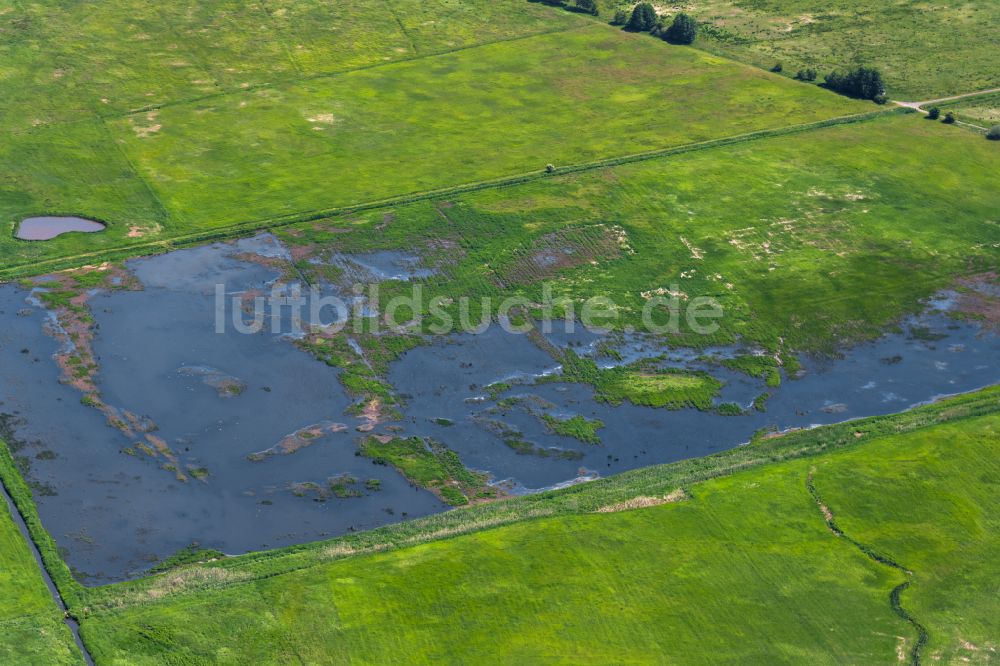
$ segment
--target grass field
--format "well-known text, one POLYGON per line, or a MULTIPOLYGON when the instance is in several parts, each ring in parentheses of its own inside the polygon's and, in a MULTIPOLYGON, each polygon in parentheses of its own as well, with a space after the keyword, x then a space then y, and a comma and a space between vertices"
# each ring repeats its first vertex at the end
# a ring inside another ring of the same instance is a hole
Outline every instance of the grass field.
MULTIPOLYGON (((960 276, 995 277, 1000 261, 1000 146, 971 132, 884 109, 835 94, 788 78, 803 66, 821 72, 865 63, 883 69, 892 98, 912 101, 996 87, 1000 4, 986 0, 861 5, 855 0, 710 0, 684 9, 706 24, 693 49, 605 26, 618 0, 602 0, 599 20, 527 0, 362 0, 341 3, 294 0, 180 2, 0 0, 0 279, 47 272, 61 261, 76 265, 169 249, 196 236, 253 230, 277 222, 303 276, 345 281, 330 253, 402 248, 436 271, 421 286, 454 316, 459 298, 524 296, 517 318, 538 314, 549 281, 561 315, 595 294, 614 301, 616 330, 640 327, 642 304, 653 294, 686 303, 707 295, 724 306, 717 333, 699 337, 682 328, 670 342, 694 347, 741 340, 774 353, 724 363, 776 386, 802 351, 835 353, 846 344, 880 335, 960 276), (80 215, 108 223, 106 232, 31 243, 12 238, 18 220, 36 214, 80 215)), ((190 552, 157 576, 88 590, 71 578, 5 445, 0 442, 0 471, 91 651, 100 664, 302 663, 467 662, 899 663, 992 663, 998 660, 1000 518, 995 517, 1000 454, 1000 388, 895 415, 766 438, 713 456, 635 471, 571 488, 490 502, 494 492, 444 445, 415 439, 368 438, 360 450, 462 509, 329 541, 192 565, 190 552)), ((80 654, 17 526, 0 502, 0 663, 78 663, 80 654)), ((648 363, 606 370, 565 352, 563 379, 588 383, 607 402, 711 410, 721 383, 707 373, 665 372, 648 363)), ((388 364, 420 339, 362 334, 352 341, 309 338, 301 344, 343 371, 344 386, 390 412, 395 396, 385 380, 388 364)), ((999 95, 941 104, 972 124, 1000 124, 999 95)), ((545 421, 552 433, 597 445, 603 423, 578 417, 545 421)), ((338 477, 300 491, 345 495, 363 480, 338 477)), ((380 297, 410 294, 411 283, 388 281, 380 297)), ((507 445, 537 451, 511 431, 507 445)))
POLYGON ((6 501, 0 497, 0 662, 7 664, 68 664, 79 663, 79 654, 68 629, 63 622, 62 613, 54 601, 42 577, 36 561, 18 527, 13 520, 6 501))
MULTIPOLYGON (((991 390, 909 413, 802 432, 705 459, 643 470, 566 491, 464 510, 425 521, 424 538, 436 538, 489 524, 488 515, 519 511, 526 517, 571 512, 382 553, 349 555, 362 535, 334 543, 180 569, 162 576, 94 591, 82 629, 89 648, 103 663, 189 663, 382 662, 404 653, 410 661, 594 660, 608 662, 681 659, 686 663, 748 662, 893 663, 907 660, 917 640, 917 630, 890 608, 890 591, 909 580, 900 603, 930 634, 921 656, 927 661, 988 663, 996 651, 997 573, 994 553, 1000 533, 994 509, 1000 447, 997 391, 991 390), (834 535, 806 485, 809 477, 846 537, 834 535), (629 506, 652 504, 671 486, 685 489, 660 506, 624 511, 629 506), (904 565, 912 574, 881 564, 855 544, 904 565)), ((383 537, 368 542, 377 549, 410 540, 383 537)), ((413 534, 413 523, 380 531, 413 534)))
POLYGON ((580 25, 579 17, 550 12, 543 6, 516 0, 467 3, 456 0, 395 0, 391 3, 373 0, 334 4, 300 0, 182 2, 153 6, 134 0, 114 0, 99 3, 1 0, 0 5, 0 47, 4 55, 0 73, 10 94, 0 101, 9 130, 22 130, 44 124, 77 120, 96 115, 111 117, 125 112, 256 87, 327 75, 580 25))
MULTIPOLYGON (((997 211, 1000 197, 992 176, 1000 162, 999 146, 961 129, 928 122, 915 114, 771 138, 463 195, 286 228, 279 233, 291 244, 352 251, 397 247, 421 253, 443 272, 426 280, 426 293, 455 297, 520 293, 539 303, 542 279, 553 280, 553 296, 578 300, 598 294, 610 297, 619 307, 618 325, 639 325, 644 294, 677 288, 685 298, 707 295, 718 299, 725 311, 719 335, 689 340, 696 344, 739 335, 772 348, 811 349, 827 350, 844 341, 879 334, 902 314, 919 309, 919 300, 951 284, 956 274, 994 269, 1000 259, 997 211), (573 260, 559 270, 546 272, 525 259, 553 247, 574 250, 573 260)), ((408 293, 409 285, 385 284, 383 294, 408 293)))
POLYGON ((580 19, 573 29, 327 76, 247 89, 131 114, 83 115, 73 120, 9 133, 0 150, 0 161, 8 175, 0 187, 0 218, 10 231, 21 217, 43 213, 73 213, 110 223, 107 232, 37 245, 0 238, 0 249, 17 263, 149 241, 445 187, 545 170, 546 165, 579 163, 871 110, 871 106, 691 49, 671 46, 580 19))
MULTIPOLYGON (((852 0, 825 2, 814 0, 707 0, 695 4, 678 6, 705 25, 699 35, 697 46, 767 69, 780 62, 789 77, 799 69, 815 68, 822 76, 832 70, 861 65, 877 66, 885 74, 890 98, 915 101, 997 87, 1000 82, 994 63, 1000 41, 993 27, 1000 21, 1000 7, 990 0, 946 0, 932 4, 913 0, 891 3, 865 3, 852 0)), ((627 4, 604 0, 601 19, 610 20, 616 6, 627 4)), ((663 10, 669 17, 676 8, 668 7, 663 10)))
POLYGON ((944 111, 952 111, 961 120, 989 128, 996 125, 1000 124, 1000 93, 943 103, 937 106, 944 111))

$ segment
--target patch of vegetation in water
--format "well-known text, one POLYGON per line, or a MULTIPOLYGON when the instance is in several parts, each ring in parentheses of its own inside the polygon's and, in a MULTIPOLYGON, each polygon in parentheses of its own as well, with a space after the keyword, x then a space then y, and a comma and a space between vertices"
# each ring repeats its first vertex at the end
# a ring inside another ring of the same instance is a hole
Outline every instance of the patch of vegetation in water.
POLYGON ((596 399, 616 405, 626 400, 638 405, 671 409, 680 409, 691 407, 706 411, 713 409, 713 401, 723 383, 706 372, 659 368, 654 361, 645 360, 624 366, 600 368, 593 359, 579 356, 572 350, 563 351, 563 374, 546 377, 542 381, 564 381, 589 384, 594 387, 596 399))
POLYGON ((766 412, 767 402, 773 395, 769 392, 765 391, 754 398, 752 405, 754 410, 761 413, 766 412))
MULTIPOLYGON (((364 494, 359 486, 361 486, 359 479, 350 474, 345 473, 328 477, 324 482, 306 481, 292 482, 288 487, 295 497, 311 497, 314 502, 326 502, 332 498, 341 499, 361 498, 364 494)), ((369 479, 363 484, 365 489, 371 492, 381 490, 381 482, 376 479, 369 479)))
POLYGON ((206 480, 210 475, 209 471, 206 467, 189 465, 187 467, 188 473, 191 477, 200 480, 206 480))
POLYGON ((217 550, 208 548, 202 548, 198 542, 194 542, 168 557, 162 560, 148 570, 148 574, 154 574, 161 573, 179 566, 226 558, 225 554, 217 550))
POLYGON ((724 359, 721 363, 724 367, 741 372, 752 377, 764 379, 767 386, 774 388, 781 385, 781 375, 778 362, 773 356, 763 355, 741 355, 730 359, 724 359))
POLYGON ((734 402, 724 402, 715 406, 714 412, 722 416, 740 416, 745 414, 743 408, 738 404, 734 402))
POLYGON ((350 394, 361 397, 358 407, 358 412, 373 400, 378 400, 380 405, 390 406, 399 402, 393 388, 385 379, 390 363, 406 352, 424 343, 424 338, 417 335, 395 333, 382 335, 342 331, 333 337, 313 333, 296 344, 331 366, 341 368, 340 382, 350 394), (357 346, 351 344, 352 339, 357 346))
POLYGON ((513 450, 517 455, 532 455, 542 458, 552 458, 562 460, 579 460, 584 457, 582 452, 576 450, 557 447, 542 447, 531 441, 526 439, 523 432, 502 421, 478 415, 475 420, 484 428, 496 434, 506 446, 513 450))
POLYGON ((360 454, 372 459, 373 463, 392 465, 414 484, 435 493, 444 501, 453 506, 468 505, 470 497, 476 497, 485 492, 490 497, 498 496, 499 492, 487 485, 489 475, 472 471, 466 468, 456 453, 439 442, 418 437, 405 438, 385 436, 369 436, 361 442, 359 450, 360 454))
POLYGON ((540 417, 552 433, 573 438, 588 444, 597 445, 601 443, 601 439, 597 431, 605 426, 604 422, 598 419, 588 419, 580 415, 575 415, 569 418, 561 419, 550 414, 544 414, 540 417))
POLYGON ((509 382, 497 382, 487 386, 486 389, 488 398, 493 401, 497 401, 502 393, 512 388, 514 386, 509 382))
POLYGON ((948 337, 946 333, 942 333, 936 332, 925 326, 912 326, 909 328, 908 339, 923 342, 936 342, 944 339, 948 337))
POLYGON ((329 478, 327 484, 333 496, 342 499, 352 497, 359 497, 363 494, 356 488, 359 479, 347 474, 337 476, 329 478))

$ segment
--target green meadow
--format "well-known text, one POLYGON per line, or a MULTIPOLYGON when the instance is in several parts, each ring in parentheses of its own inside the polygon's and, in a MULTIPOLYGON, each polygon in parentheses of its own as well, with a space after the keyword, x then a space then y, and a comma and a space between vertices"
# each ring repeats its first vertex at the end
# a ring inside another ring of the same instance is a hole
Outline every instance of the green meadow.
MULTIPOLYGON (((69 630, 63 622, 62 613, 51 596, 34 557, 12 516, 7 502, 0 497, 0 662, 7 664, 50 664, 55 665, 80 663, 80 656, 69 630)), ((0 465, 4 466, 4 484, 10 483, 9 476, 14 467, 6 467, 9 460, 5 447, 0 453, 0 465)))
POLYGON ((13 131, 96 116, 111 117, 135 110, 316 77, 467 48, 489 43, 580 26, 580 17, 552 12, 544 6, 516 0, 468 3, 457 0, 395 0, 391 3, 369 0, 346 3, 319 3, 308 0, 270 0, 250 4, 228 0, 173 3, 153 6, 136 0, 112 0, 102 3, 1 0, 0 5, 0 50, 3 54, 0 77, 11 94, 0 100, 5 124, 13 131))
MULTIPOLYGON (((768 69, 780 62, 785 75, 792 76, 800 69, 813 68, 822 76, 831 71, 861 65, 878 67, 886 77, 889 97, 912 102, 998 87, 1000 84, 994 61, 1000 44, 995 28, 1000 19, 1000 6, 990 0, 946 0, 932 4, 918 1, 866 3, 855 0, 708 0, 692 5, 662 8, 668 18, 679 8, 703 24, 696 46, 768 69)), ((616 8, 627 4, 603 0, 601 20, 610 20, 616 8)))
POLYGON ((987 662, 996 649, 997 563, 990 555, 1000 544, 1000 524, 994 511, 1000 455, 997 392, 992 390, 895 416, 870 419, 769 439, 701 460, 650 468, 548 495, 509 500, 323 544, 177 569, 164 575, 93 591, 83 622, 83 636, 97 660, 109 664, 178 663, 381 663, 405 654, 408 661, 621 661, 871 663, 910 661, 920 633, 890 602, 896 588, 901 610, 928 633, 919 657, 927 663, 987 662), (824 520, 824 506, 843 535, 836 534, 824 520), (517 521, 490 530, 490 523, 517 521))
POLYGON ((1000 124, 1000 93, 996 93, 968 98, 940 104, 937 106, 944 112, 951 111, 961 120, 984 127, 989 128, 1000 124))
POLYGON ((689 48, 676 47, 582 20, 573 29, 287 83, 255 87, 138 112, 97 117, 87 113, 70 122, 49 124, 11 133, 0 148, 0 161, 9 175, 0 189, 0 217, 10 231, 23 216, 46 213, 77 214, 109 223, 107 232, 40 245, 14 241, 5 234, 0 246, 17 264, 158 241, 247 223, 265 225, 271 220, 432 190, 543 172, 548 164, 564 166, 869 111, 873 107, 689 48))
MULTIPOLYGON (((707 296, 723 308, 707 335, 669 327, 661 341, 692 348, 741 341, 769 353, 715 362, 778 386, 803 352, 829 354, 894 329, 938 291, 994 281, 1000 260, 1000 145, 966 129, 845 97, 790 78, 798 70, 873 65, 884 71, 891 98, 913 101, 995 87, 1000 4, 983 0, 863 5, 853 0, 711 0, 685 9, 704 25, 692 48, 607 26, 617 1, 602 0, 598 20, 541 2, 461 0, 186 2, 0 0, 0 279, 10 279, 270 229, 291 248, 298 276, 347 284, 331 254, 403 249, 435 272, 418 283, 456 321, 459 299, 522 297, 517 322, 540 316, 551 298, 556 316, 577 317, 586 298, 600 295, 613 303, 606 325, 616 333, 644 327, 643 306, 651 297, 672 298, 682 309, 707 296), (107 231, 32 243, 13 238, 19 220, 39 214, 79 215, 107 223, 107 231)), ((498 500, 485 475, 465 469, 446 443, 372 436, 359 453, 396 468, 458 509, 328 541, 198 563, 194 547, 138 580, 87 589, 73 579, 5 446, 0 442, 0 471, 91 653, 100 664, 236 664, 433 662, 994 663, 998 653, 1000 389, 989 389, 898 414, 776 436, 760 432, 746 447, 556 490, 498 500)), ((79 664, 78 649, 18 527, 0 505, 0 664, 79 664)), ((536 338, 564 367, 557 380, 592 384, 599 401, 733 413, 713 403, 721 383, 709 373, 666 371, 641 362, 608 369, 536 338)), ((357 334, 357 339, 310 337, 301 345, 342 372, 343 386, 391 414, 398 398, 386 380, 390 362, 422 341, 427 327, 400 335, 357 334)), ((599 446, 604 422, 537 414, 553 434, 599 446)), ((997 94, 941 104, 970 124, 999 124, 997 94)), ((348 495, 361 480, 339 478, 301 493, 348 495)), ((390 280, 381 285, 382 300, 411 293, 412 283, 390 280)), ((527 454, 536 449, 510 430, 505 443, 527 454)), ((970 317, 997 318, 985 296, 970 317)))
MULTIPOLYGON (((997 145, 969 132, 908 114, 763 139, 534 181, 514 187, 493 189, 284 228, 277 233, 293 245, 353 251, 400 247, 419 253, 442 272, 424 281, 426 294, 458 298, 517 294, 540 303, 543 279, 551 282, 552 299, 576 302, 595 295, 608 296, 617 306, 613 327, 640 326, 645 295, 677 293, 681 305, 698 296, 711 296, 724 307, 715 335, 676 337, 696 346, 741 337, 774 350, 830 351, 842 344, 878 335, 905 313, 919 309, 921 300, 953 284, 956 276, 990 270, 998 261, 1000 195, 993 176, 1000 161, 997 145), (543 272, 525 259, 555 246, 570 254, 565 266, 543 272)), ((409 284, 383 284, 383 297, 409 293, 409 284)))

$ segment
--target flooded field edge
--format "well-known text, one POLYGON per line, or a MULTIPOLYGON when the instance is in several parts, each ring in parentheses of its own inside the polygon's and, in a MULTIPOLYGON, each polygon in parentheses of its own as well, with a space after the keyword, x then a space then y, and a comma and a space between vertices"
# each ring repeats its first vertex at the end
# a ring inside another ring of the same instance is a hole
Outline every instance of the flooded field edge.
MULTIPOLYGON (((705 480, 750 470, 780 461, 800 458, 870 443, 885 435, 898 435, 963 419, 995 413, 1000 409, 1000 387, 994 386, 980 391, 963 394, 899 413, 858 419, 759 440, 754 447, 734 447, 704 459, 686 460, 628 471, 593 483, 577 485, 565 491, 511 498, 507 501, 480 505, 463 511, 452 511, 385 526, 366 533, 350 534, 327 540, 263 552, 253 552, 208 565, 246 573, 250 578, 239 578, 235 582, 274 576, 346 557, 383 552, 513 524, 523 520, 599 512, 645 497, 659 498, 666 501, 684 501, 679 493, 705 480)), ((197 581, 181 581, 168 589, 157 578, 144 578, 128 589, 144 594, 154 590, 157 595, 182 594, 198 589, 197 581)), ((117 586, 107 587, 108 595, 96 588, 87 600, 94 608, 115 606, 118 602, 117 586)))
MULTIPOLYGON (((903 319, 897 330, 828 358, 774 354, 741 344, 692 349, 668 347, 659 339, 595 333, 508 335, 495 325, 481 333, 429 338, 414 333, 388 336, 223 332, 213 330, 213 285, 220 283, 239 305, 284 278, 297 277, 294 253, 269 234, 91 268, 0 286, 0 313, 9 323, 0 340, 0 412, 10 444, 29 468, 28 476, 47 526, 80 579, 92 584, 134 577, 165 558, 196 543, 231 555, 313 541, 496 498, 562 487, 640 467, 698 457, 747 443, 755 433, 785 431, 898 411, 934 398, 1000 382, 995 356, 1000 347, 989 321, 957 319, 955 309, 975 291, 979 311, 995 296, 966 285, 928 301, 926 312, 903 319)), ((349 275, 388 281, 418 280, 437 270, 402 252, 350 256, 339 252, 314 265, 334 266, 330 279, 349 275)))

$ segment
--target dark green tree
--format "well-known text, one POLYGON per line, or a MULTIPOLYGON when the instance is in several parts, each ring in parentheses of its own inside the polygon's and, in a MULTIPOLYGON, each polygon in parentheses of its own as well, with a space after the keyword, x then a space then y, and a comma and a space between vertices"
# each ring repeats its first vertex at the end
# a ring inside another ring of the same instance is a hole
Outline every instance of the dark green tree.
POLYGON ((691 44, 695 39, 697 34, 698 26, 696 21, 684 13, 680 13, 675 16, 672 25, 664 32, 664 38, 669 42, 675 44, 691 44))
POLYGON ((935 120, 939 119, 940 115, 940 109, 937 107, 932 107, 928 112, 927 118, 930 120, 935 120))
POLYGON ((625 25, 628 20, 628 15, 624 10, 618 9, 615 13, 613 18, 611 22, 612 25, 625 25))
POLYGON ((885 94, 885 86, 880 72, 876 69, 862 66, 844 73, 840 72, 833 72, 825 77, 825 86, 842 94, 857 98, 874 100, 878 97, 885 94))
POLYGON ((948 124, 953 124, 956 122, 956 118, 952 112, 947 112, 943 120, 943 123, 948 124))
POLYGON ((1000 141, 1000 125, 998 125, 993 127, 987 132, 986 137, 987 139, 995 141, 1000 141))
POLYGON ((625 27, 626 30, 634 32, 648 32, 656 25, 657 15, 651 3, 643 2, 636 5, 628 22, 625 27))
POLYGON ((811 82, 816 80, 817 76, 816 70, 811 68, 800 70, 796 73, 795 78, 802 81, 806 81, 811 82))
POLYGON ((598 15, 598 8, 595 0, 575 0, 575 5, 578 10, 593 15, 598 15))
POLYGON ((774 65, 770 70, 772 72, 776 73, 780 73, 783 71, 783 67, 782 63, 779 62, 774 65))

